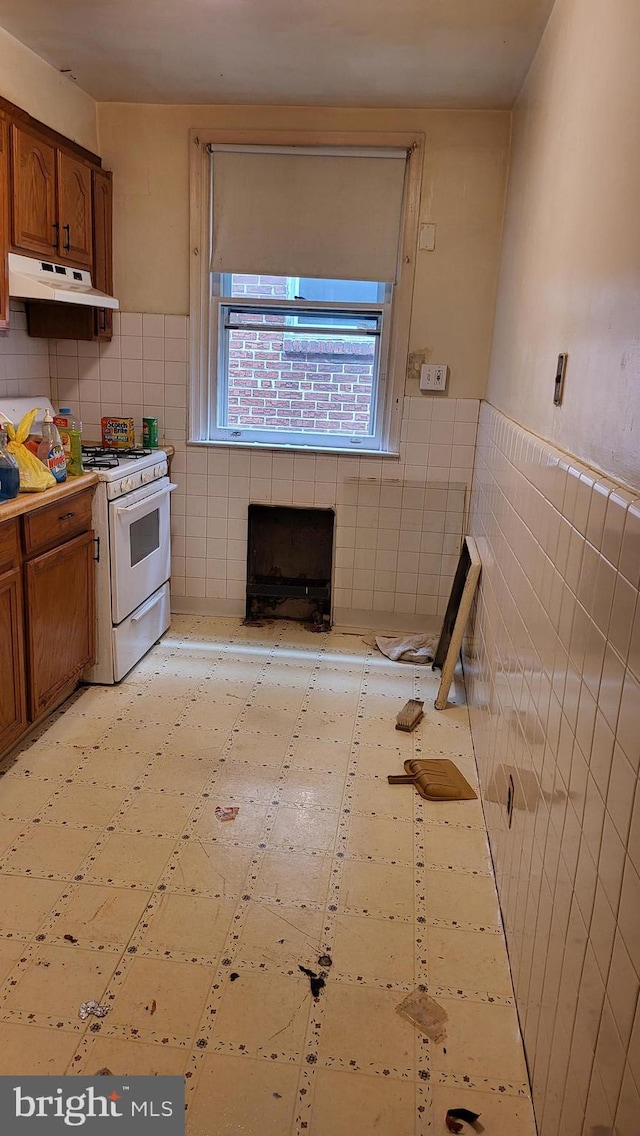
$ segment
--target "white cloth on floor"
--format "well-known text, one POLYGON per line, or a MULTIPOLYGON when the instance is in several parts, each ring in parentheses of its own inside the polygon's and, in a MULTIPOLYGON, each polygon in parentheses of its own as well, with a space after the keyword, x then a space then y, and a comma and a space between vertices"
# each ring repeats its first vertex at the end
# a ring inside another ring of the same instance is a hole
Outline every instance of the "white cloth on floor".
POLYGON ((437 637, 422 634, 407 635, 394 637, 376 636, 375 643, 379 650, 387 657, 393 661, 398 661, 427 664, 433 661, 437 644, 437 637))

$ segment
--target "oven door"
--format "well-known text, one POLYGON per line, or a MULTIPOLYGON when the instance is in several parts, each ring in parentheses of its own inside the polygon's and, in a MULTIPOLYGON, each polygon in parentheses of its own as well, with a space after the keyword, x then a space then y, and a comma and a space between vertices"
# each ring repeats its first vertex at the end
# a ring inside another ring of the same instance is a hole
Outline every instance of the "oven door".
POLYGON ((170 494, 176 486, 171 484, 168 477, 164 477, 109 504, 109 527, 112 617, 114 624, 118 624, 168 580, 170 575, 170 494))

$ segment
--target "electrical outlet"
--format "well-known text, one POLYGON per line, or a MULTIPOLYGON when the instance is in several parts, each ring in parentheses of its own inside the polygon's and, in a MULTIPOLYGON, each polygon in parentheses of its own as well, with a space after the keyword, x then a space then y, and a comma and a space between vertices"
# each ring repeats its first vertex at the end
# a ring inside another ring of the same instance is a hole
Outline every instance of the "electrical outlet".
POLYGON ((420 374, 420 389, 432 391, 445 391, 449 369, 447 365, 427 364, 422 364, 420 374))

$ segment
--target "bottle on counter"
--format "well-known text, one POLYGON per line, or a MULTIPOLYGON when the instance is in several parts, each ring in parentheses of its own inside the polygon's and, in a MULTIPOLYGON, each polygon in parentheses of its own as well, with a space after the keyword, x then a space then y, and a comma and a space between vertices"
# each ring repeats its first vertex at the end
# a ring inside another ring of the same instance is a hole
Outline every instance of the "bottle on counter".
POLYGON ((16 497, 19 491, 20 481, 20 475, 17 461, 7 448, 8 435, 5 429, 0 425, 0 502, 8 501, 16 497))
POLYGON ((65 455, 67 473, 72 476, 80 476, 83 472, 81 431, 82 433, 82 423, 74 417, 70 408, 66 407, 61 407, 58 414, 53 417, 53 421, 58 430, 65 455))
POLYGON ((148 449, 157 449, 159 444, 158 435, 158 417, 143 417, 143 448, 148 449))
POLYGON ((42 433, 42 440, 38 448, 38 457, 51 472, 58 483, 66 480, 67 472, 65 454, 58 430, 48 410, 46 410, 43 422, 42 433))

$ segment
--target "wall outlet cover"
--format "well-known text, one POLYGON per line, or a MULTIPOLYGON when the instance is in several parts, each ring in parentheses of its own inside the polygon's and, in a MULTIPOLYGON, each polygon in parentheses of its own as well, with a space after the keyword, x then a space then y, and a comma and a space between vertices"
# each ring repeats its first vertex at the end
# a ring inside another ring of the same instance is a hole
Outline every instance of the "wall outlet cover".
POLYGON ((420 390, 445 392, 446 388, 449 369, 447 365, 443 364, 422 364, 420 371, 420 390))

